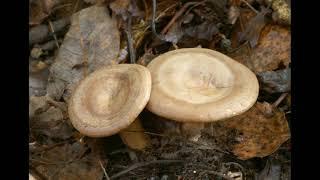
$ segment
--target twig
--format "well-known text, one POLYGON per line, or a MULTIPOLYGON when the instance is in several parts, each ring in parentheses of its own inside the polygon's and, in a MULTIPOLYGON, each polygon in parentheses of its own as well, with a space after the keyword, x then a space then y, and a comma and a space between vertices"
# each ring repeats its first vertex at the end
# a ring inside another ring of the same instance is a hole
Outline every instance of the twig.
POLYGON ((155 23, 156 9, 157 3, 156 5, 156 0, 152 0, 153 5, 152 10, 152 24, 151 26, 153 34, 159 39, 163 41, 165 41, 165 37, 164 39, 163 35, 159 35, 156 31, 155 23))
POLYGON ((177 163, 181 163, 185 161, 181 160, 154 160, 156 161, 152 161, 139 163, 134 164, 128 168, 110 177, 110 180, 114 179, 123 175, 135 169, 146 166, 153 164, 164 164, 177 163))
POLYGON ((136 59, 134 47, 133 48, 132 32, 131 33, 132 29, 132 17, 130 14, 128 17, 126 30, 125 31, 127 38, 128 45, 130 58, 130 62, 131 64, 135 64, 135 59, 136 59))
POLYGON ((234 180, 234 179, 219 172, 210 170, 211 171, 205 171, 206 173, 216 175, 228 180, 234 180))
POLYGON ((145 21, 147 21, 149 13, 149 9, 148 4, 146 1, 147 0, 143 0, 144 7, 145 11, 145 21))
POLYGON ((99 158, 99 163, 102 169, 107 180, 111 180, 110 179, 106 171, 106 170, 100 160, 99 158))
POLYGON ((52 23, 49 19, 48 21, 48 25, 49 23, 50 30, 53 35, 57 48, 59 49, 59 45, 58 40, 56 36, 55 31, 53 27, 52 23))
POLYGON ((166 137, 166 135, 155 133, 145 131, 141 131, 129 130, 122 130, 125 132, 140 132, 141 134, 141 132, 146 134, 158 136, 162 137, 166 137))
POLYGON ((249 8, 257 14, 259 13, 256 9, 249 4, 246 0, 241 0, 242 2, 246 4, 249 8))
POLYGON ((180 16, 186 11, 188 7, 193 5, 200 4, 204 3, 206 0, 199 2, 191 2, 185 3, 181 9, 177 12, 176 13, 170 21, 163 29, 161 32, 162 35, 166 34, 166 33, 169 29, 180 16))
POLYGON ((62 8, 67 7, 72 5, 72 3, 68 3, 60 5, 59 5, 55 7, 53 7, 52 11, 51 9, 51 14, 56 11, 62 8))
POLYGON ((76 12, 79 4, 79 0, 77 0, 73 8, 72 13, 73 14, 76 12))
POLYGON ((155 21, 157 21, 163 16, 167 13, 166 12, 175 7, 179 4, 178 3, 174 3, 176 4, 173 4, 160 13, 155 19, 155 21))
MULTIPOLYGON (((44 24, 42 24, 31 28, 29 32, 29 45, 32 45, 37 43, 41 43, 52 39, 53 35, 53 33, 50 33, 50 28, 51 28, 44 24)), ((67 18, 63 18, 56 21, 53 21, 51 27, 52 25, 52 29, 54 29, 56 35, 59 35, 63 33, 66 28, 70 23, 70 17, 65 17, 67 18)))
POLYGON ((281 94, 281 95, 272 105, 273 108, 275 108, 285 99, 288 94, 289 93, 285 93, 281 94))
POLYGON ((166 137, 166 135, 156 133, 148 132, 144 131, 145 134, 147 134, 161 137, 166 137))

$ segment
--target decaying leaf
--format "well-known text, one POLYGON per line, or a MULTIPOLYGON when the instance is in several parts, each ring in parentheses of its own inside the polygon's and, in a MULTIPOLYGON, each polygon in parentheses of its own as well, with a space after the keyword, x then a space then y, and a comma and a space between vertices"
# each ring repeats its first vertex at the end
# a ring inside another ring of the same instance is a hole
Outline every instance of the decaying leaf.
POLYGON ((50 68, 50 78, 47 89, 49 96, 59 100, 63 92, 65 100, 68 100, 69 96, 76 84, 78 82, 87 75, 102 66, 119 63, 117 57, 119 53, 120 40, 120 35, 118 29, 117 29, 115 20, 109 16, 107 8, 103 6, 91 6, 91 7, 84 9, 73 15, 72 20, 72 24, 60 48, 55 61, 50 68))
POLYGON ((183 35, 184 34, 182 30, 180 21, 175 23, 172 26, 165 35, 165 37, 164 37, 167 42, 171 42, 175 44, 178 42, 183 35))
POLYGON ((241 33, 239 37, 239 42, 241 43, 245 41, 249 41, 251 47, 254 48, 258 43, 258 42, 262 28, 265 26, 265 15, 270 12, 270 9, 268 9, 264 7, 262 7, 260 12, 248 22, 245 28, 244 32, 241 33))
POLYGON ((262 85, 261 88, 266 91, 270 93, 275 93, 286 92, 290 91, 291 87, 291 68, 286 68, 286 69, 275 71, 270 71, 259 73, 257 74, 259 81, 261 84, 262 85))
POLYGON ((219 123, 219 128, 226 132, 233 132, 237 134, 234 136, 230 135, 228 142, 235 142, 231 148, 233 153, 240 159, 244 160, 255 157, 264 157, 269 155, 276 151, 282 144, 290 138, 290 132, 287 120, 284 113, 280 111, 274 110, 272 117, 269 112, 265 113, 265 104, 257 102, 251 109, 243 114, 219 123))
POLYGON ((42 61, 31 61, 29 65, 29 96, 33 96, 31 95, 38 96, 42 96, 46 94, 46 88, 49 72, 47 66, 47 64, 42 61))
POLYGON ((67 139, 73 135, 73 129, 68 123, 66 119, 67 114, 66 112, 67 108, 65 103, 60 102, 56 102, 46 96, 36 97, 31 95, 30 99, 29 110, 29 126, 31 130, 31 133, 38 135, 45 135, 50 138, 67 139))
MULTIPOLYGON (((260 37, 259 41, 256 47, 250 50, 247 46, 242 46, 239 50, 229 55, 234 59, 242 63, 248 67, 256 73, 267 71, 272 71, 279 68, 279 65, 282 64, 288 66, 291 60, 291 34, 290 29, 276 25, 270 25, 265 26, 262 31, 260 37)), ((237 38, 236 36, 232 38, 237 38)))
POLYGON ((137 63, 141 65, 146 66, 157 56, 155 55, 150 52, 146 52, 142 57, 140 57, 137 63))
POLYGON ((101 166, 100 168, 99 159, 92 152, 88 154, 86 153, 88 149, 82 144, 76 142, 71 144, 66 143, 65 145, 55 147, 44 152, 40 155, 35 154, 31 156, 31 162, 36 166, 36 170, 40 173, 46 178, 54 180, 101 180, 103 176, 103 172, 101 166))
POLYGON ((29 25, 37 25, 41 23, 50 13, 53 7, 61 2, 59 1, 61 0, 34 0, 29 2, 29 25))
POLYGON ((142 17, 143 15, 143 13, 139 8, 136 3, 137 3, 136 1, 126 0, 117 0, 110 3, 110 7, 115 14, 121 16, 123 20, 127 20, 128 16, 137 17, 142 17))
POLYGON ((110 3, 110 7, 115 14, 119 15, 123 15, 127 13, 130 3, 130 0, 118 0, 116 1, 112 1, 114 2, 110 3))
POLYGON ((204 22, 197 26, 187 28, 185 31, 186 34, 192 37, 199 39, 208 39, 206 40, 211 41, 214 35, 215 35, 220 32, 219 31, 218 28, 217 28, 215 23, 207 21, 204 22))
POLYGON ((93 4, 97 3, 98 0, 84 0, 84 2, 91 4, 93 4))
POLYGON ((257 175, 255 180, 280 180, 281 178, 281 166, 278 164, 271 161, 267 161, 265 168, 257 175))

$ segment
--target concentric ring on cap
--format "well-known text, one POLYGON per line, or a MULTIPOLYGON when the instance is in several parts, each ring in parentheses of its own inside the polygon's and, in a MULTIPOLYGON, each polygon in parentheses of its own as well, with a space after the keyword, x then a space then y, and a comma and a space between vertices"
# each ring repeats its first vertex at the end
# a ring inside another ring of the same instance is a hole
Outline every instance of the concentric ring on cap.
POLYGON ((167 118, 173 120, 184 122, 209 122, 228 118, 242 113, 249 109, 257 100, 259 89, 258 81, 254 73, 250 71, 247 67, 243 65, 223 54, 209 49, 199 48, 185 48, 168 52, 157 57, 148 64, 147 68, 150 70, 152 79, 152 89, 150 99, 147 105, 147 109, 156 114, 167 118))
POLYGON ((129 126, 136 118, 146 105, 149 99, 151 90, 151 76, 149 70, 143 66, 135 64, 120 64, 103 67, 92 73, 82 80, 72 94, 69 104, 68 110, 70 119, 74 127, 83 134, 93 137, 98 137, 109 136, 115 134, 129 126))

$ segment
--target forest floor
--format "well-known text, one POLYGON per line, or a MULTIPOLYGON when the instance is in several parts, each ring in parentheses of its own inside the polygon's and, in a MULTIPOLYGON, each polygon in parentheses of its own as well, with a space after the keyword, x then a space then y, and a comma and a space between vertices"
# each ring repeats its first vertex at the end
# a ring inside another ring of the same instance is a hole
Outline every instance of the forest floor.
POLYGON ((55 0, 29 0, 29 43, 30 47, 29 68, 29 129, 29 175, 36 179, 81 179, 86 180, 95 179, 137 179, 160 180, 212 179, 259 180, 269 179, 276 180, 290 180, 291 168, 290 119, 291 111, 291 90, 290 47, 291 39, 290 22, 290 2, 286 0, 196 0, 192 1, 176 0, 55 0), (211 49, 223 53, 246 66, 257 75, 260 87, 259 96, 255 105, 248 111, 227 121, 220 121, 208 124, 197 142, 188 140, 177 132, 178 125, 172 121, 159 117, 145 109, 140 115, 145 132, 150 138, 151 146, 143 151, 136 151, 126 147, 118 135, 102 138, 92 138, 82 135, 74 128, 69 120, 67 108, 69 99, 75 84, 102 64, 137 63, 145 66, 159 55, 175 49, 195 47, 211 49))

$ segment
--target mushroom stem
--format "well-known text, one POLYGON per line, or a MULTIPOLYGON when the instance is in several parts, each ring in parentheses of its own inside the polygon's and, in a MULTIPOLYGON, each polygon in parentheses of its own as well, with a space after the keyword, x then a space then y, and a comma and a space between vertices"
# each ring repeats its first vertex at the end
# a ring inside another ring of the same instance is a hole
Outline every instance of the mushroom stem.
POLYGON ((187 136, 189 140, 196 142, 197 142, 200 137, 201 137, 201 132, 203 128, 204 130, 205 124, 206 123, 199 122, 195 123, 191 122, 184 122, 183 124, 182 122, 180 128, 183 135, 187 136))
POLYGON ((147 147, 150 143, 149 138, 144 132, 144 128, 142 126, 140 119, 137 117, 134 122, 130 124, 127 128, 119 132, 119 134, 124 144, 126 144, 129 148, 137 150, 142 150, 147 147))

